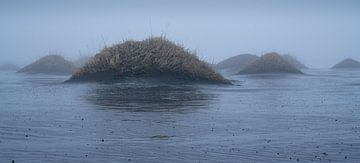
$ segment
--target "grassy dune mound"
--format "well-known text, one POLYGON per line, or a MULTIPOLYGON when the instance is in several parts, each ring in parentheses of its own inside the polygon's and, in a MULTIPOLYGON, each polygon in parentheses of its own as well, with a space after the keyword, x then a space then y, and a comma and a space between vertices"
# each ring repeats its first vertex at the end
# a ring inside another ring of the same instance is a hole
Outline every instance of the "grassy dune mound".
POLYGON ((65 60, 62 56, 58 55, 48 55, 23 68, 18 71, 18 73, 40 74, 60 75, 70 74, 74 72, 75 68, 75 67, 72 62, 65 60))
POLYGON ((257 59, 259 58, 258 56, 251 54, 242 54, 240 55, 234 56, 224 60, 215 65, 215 68, 219 70, 224 70, 228 71, 232 73, 236 73, 240 71, 257 59))
POLYGON ((3 63, 5 64, 0 64, 0 71, 16 71, 20 69, 18 66, 12 63, 3 63))
POLYGON ((138 77, 147 77, 166 78, 171 77, 180 80, 197 81, 221 83, 229 83, 229 81, 223 78, 223 76, 213 70, 209 64, 201 60, 193 53, 183 47, 176 44, 162 37, 152 37, 154 38, 149 38, 142 41, 128 41, 105 48, 90 61, 77 71, 73 75, 67 82, 78 81, 102 81, 117 80, 122 78, 131 76, 138 77))
POLYGON ((295 67, 299 69, 308 69, 308 67, 304 64, 300 62, 297 58, 291 55, 287 54, 283 55, 282 56, 282 57, 295 67))
POLYGON ((346 59, 342 61, 332 67, 334 69, 354 69, 354 68, 356 69, 360 69, 360 62, 352 59, 346 59))
POLYGON ((286 60, 280 55, 276 53, 269 53, 262 56, 258 59, 253 62, 245 68, 238 73, 241 74, 259 74, 278 73, 303 73, 295 67, 286 60))

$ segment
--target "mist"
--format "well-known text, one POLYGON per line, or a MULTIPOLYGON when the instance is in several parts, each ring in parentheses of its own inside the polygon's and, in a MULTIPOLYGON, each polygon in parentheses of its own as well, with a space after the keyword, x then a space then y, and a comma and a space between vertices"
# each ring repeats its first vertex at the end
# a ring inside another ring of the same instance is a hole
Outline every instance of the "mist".
POLYGON ((53 163, 76 162, 255 162, 360 162, 360 20, 360 0, 177 0, 0 0, 0 162, 49 162, 53 163))
POLYGON ((251 53, 259 55, 273 51, 292 54, 311 68, 328 68, 343 59, 348 58, 360 59, 360 47, 358 43, 360 39, 360 2, 355 0, 342 1, 338 0, 296 0, 292 1, 280 0, 256 0, 246 1, 232 0, 218 1, 212 0, 194 2, 189 0, 175 1, 158 0, 152 1, 141 0, 137 1, 72 1, 68 0, 62 1, 31 0, 27 1, 9 0, 2 0, 0 4, 0 62, 14 62, 22 66, 50 53, 59 53, 69 59, 74 59, 86 55, 94 55, 106 45, 110 45, 129 39, 139 40, 152 36, 166 35, 169 39, 197 52, 200 58, 209 62, 214 63, 235 55, 245 53, 251 53))

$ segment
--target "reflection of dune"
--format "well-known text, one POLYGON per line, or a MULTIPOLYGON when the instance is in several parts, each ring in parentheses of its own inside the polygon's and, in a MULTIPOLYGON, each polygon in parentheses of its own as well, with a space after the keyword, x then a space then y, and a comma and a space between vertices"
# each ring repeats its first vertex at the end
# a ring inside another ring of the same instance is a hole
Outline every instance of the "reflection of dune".
POLYGON ((204 108, 208 106, 209 102, 215 98, 215 95, 211 94, 207 94, 198 89, 194 86, 174 85, 139 84, 135 84, 130 84, 102 85, 100 85, 89 93, 87 100, 103 109, 123 109, 129 111, 159 112, 164 111, 184 111, 188 109, 204 108))

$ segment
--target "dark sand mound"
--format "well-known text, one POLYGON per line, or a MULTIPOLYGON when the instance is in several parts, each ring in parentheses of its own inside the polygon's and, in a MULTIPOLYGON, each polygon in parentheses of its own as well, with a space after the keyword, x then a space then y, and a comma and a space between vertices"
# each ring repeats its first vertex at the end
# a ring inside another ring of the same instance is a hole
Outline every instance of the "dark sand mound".
POLYGON ((17 65, 10 63, 3 63, 5 64, 1 64, 0 67, 0 71, 16 71, 20 69, 17 65))
POLYGON ((295 57, 291 55, 285 54, 286 55, 282 55, 282 57, 295 67, 298 69, 307 69, 309 68, 302 63, 295 57))
POLYGON ((250 54, 243 54, 235 56, 234 56, 224 60, 215 65, 215 68, 218 70, 225 70, 231 73, 236 73, 240 71, 257 59, 259 58, 258 56, 250 54))
POLYGON ((276 53, 269 53, 262 56, 258 59, 253 62, 245 68, 238 73, 239 74, 258 74, 277 73, 302 73, 302 72, 292 65, 286 60, 283 57, 276 53))
POLYGON ((146 77, 166 79, 169 78, 175 78, 176 80, 191 81, 213 82, 218 83, 229 83, 229 81, 223 78, 223 76, 213 70, 209 64, 198 59, 196 55, 190 52, 182 46, 177 45, 162 37, 158 37, 154 38, 150 38, 142 41, 129 41, 109 47, 105 48, 83 67, 73 74, 73 75, 67 82, 78 81, 105 81, 118 80, 127 77, 146 77))
POLYGON ((355 69, 353 68, 357 69, 360 69, 360 62, 357 61, 352 59, 346 59, 342 61, 333 66, 332 69, 355 69))
POLYGON ((93 57, 89 56, 80 56, 78 59, 73 62, 74 65, 79 68, 83 67, 86 63, 90 61, 93 57))
POLYGON ((66 74, 70 74, 74 72, 75 68, 75 67, 72 62, 65 60, 62 56, 58 55, 48 55, 23 68, 18 71, 18 73, 22 73, 37 74, 37 73, 42 74, 59 75, 66 74))

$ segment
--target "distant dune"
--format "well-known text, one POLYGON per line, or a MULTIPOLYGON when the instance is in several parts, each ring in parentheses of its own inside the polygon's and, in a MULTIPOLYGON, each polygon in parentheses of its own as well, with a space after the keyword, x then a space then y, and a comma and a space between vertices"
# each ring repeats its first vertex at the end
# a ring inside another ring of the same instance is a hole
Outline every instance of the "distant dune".
POLYGON ((18 73, 41 74, 49 74, 54 75, 71 74, 75 71, 75 67, 72 62, 65 60, 62 56, 58 55, 49 55, 42 58, 19 70, 18 73))
POLYGON ((12 63, 3 63, 5 64, 0 64, 0 71, 16 71, 20 69, 18 66, 12 63))
POLYGON ((305 64, 301 63, 297 58, 291 55, 287 54, 281 56, 291 64, 297 68, 300 69, 308 69, 307 65, 306 67, 305 64))
POLYGON ((333 66, 332 69, 355 69, 353 68, 357 69, 360 69, 360 62, 352 59, 346 59, 342 61, 333 66))
POLYGON ((79 68, 83 67, 83 66, 93 58, 92 56, 82 56, 80 57, 72 63, 74 64, 74 65, 79 68))
POLYGON ((229 83, 229 80, 224 79, 222 75, 214 71, 211 66, 207 63, 198 59, 198 57, 183 47, 176 44, 162 37, 154 37, 139 41, 129 41, 109 47, 105 48, 83 67, 78 70, 67 82, 86 81, 102 81, 117 80, 123 77, 149 77, 160 78, 169 77, 179 80, 195 81, 221 83, 229 83))
POLYGON ((243 54, 235 56, 234 56, 224 60, 213 66, 218 70, 223 70, 233 74, 237 73, 243 69, 254 61, 259 58, 258 56, 251 54, 243 54))
POLYGON ((298 73, 296 74, 303 73, 299 70, 280 55, 276 53, 269 53, 262 56, 253 62, 238 73, 239 74, 258 74, 277 73, 298 73))

